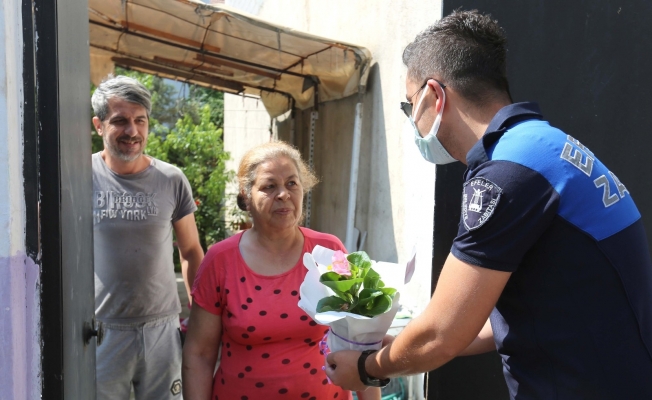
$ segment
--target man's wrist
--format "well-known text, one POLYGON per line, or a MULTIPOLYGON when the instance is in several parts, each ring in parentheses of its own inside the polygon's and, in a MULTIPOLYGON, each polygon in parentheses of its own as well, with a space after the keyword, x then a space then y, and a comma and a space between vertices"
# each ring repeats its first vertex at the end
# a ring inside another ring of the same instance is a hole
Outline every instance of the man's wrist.
POLYGON ((373 355, 378 351, 374 350, 367 350, 362 352, 358 360, 358 371, 360 376, 360 380, 367 386, 382 387, 386 386, 390 380, 389 378, 383 379, 378 378, 368 373, 368 358, 373 358, 373 355))
POLYGON ((381 375, 379 371, 378 370, 378 364, 375 359, 375 357, 378 352, 377 350, 369 355, 365 361, 365 370, 369 376, 379 379, 380 375, 381 375))

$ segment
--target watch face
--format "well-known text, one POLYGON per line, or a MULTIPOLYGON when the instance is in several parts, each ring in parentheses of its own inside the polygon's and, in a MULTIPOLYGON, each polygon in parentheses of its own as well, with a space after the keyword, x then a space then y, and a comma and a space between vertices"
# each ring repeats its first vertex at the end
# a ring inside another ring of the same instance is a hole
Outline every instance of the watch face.
POLYGON ((369 376, 368 382, 364 382, 366 386, 380 387, 384 387, 388 385, 391 379, 387 378, 382 380, 375 378, 370 378, 369 376))
POLYGON ((377 387, 384 387, 390 382, 387 382, 381 381, 377 379, 372 379, 374 380, 370 380, 369 383, 367 383, 368 386, 377 387))

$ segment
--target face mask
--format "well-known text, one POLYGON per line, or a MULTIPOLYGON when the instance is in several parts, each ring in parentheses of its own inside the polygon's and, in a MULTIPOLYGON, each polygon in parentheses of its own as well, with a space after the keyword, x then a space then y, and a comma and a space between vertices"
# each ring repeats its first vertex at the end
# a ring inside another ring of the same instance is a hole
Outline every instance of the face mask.
MULTIPOLYGON (((440 165, 448 164, 457 161, 457 160, 450 155, 437 138, 436 135, 440 126, 445 103, 445 92, 443 92, 443 103, 441 108, 428 135, 422 138, 412 116, 408 117, 411 123, 415 134, 415 143, 424 159, 432 163, 440 165)), ((426 86, 417 104, 414 114, 415 116, 418 112, 421 104, 430 86, 426 86)))

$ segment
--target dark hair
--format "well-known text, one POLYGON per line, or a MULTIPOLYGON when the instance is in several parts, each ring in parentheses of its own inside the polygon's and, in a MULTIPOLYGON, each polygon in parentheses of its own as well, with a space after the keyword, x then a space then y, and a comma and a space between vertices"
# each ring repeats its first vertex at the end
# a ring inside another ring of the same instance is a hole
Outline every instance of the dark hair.
POLYGON ((443 18, 416 36, 413 42, 406 47, 403 54, 403 61, 408 69, 408 77, 421 85, 428 78, 440 78, 444 84, 453 88, 465 98, 475 103, 481 103, 490 97, 506 94, 511 98, 506 73, 507 40, 504 31, 490 15, 483 15, 476 10, 466 11, 457 10, 443 18))
POLYGON ((242 193, 238 193, 236 198, 236 202, 239 209, 243 211, 247 211, 247 206, 245 201, 246 199, 244 194, 242 193))

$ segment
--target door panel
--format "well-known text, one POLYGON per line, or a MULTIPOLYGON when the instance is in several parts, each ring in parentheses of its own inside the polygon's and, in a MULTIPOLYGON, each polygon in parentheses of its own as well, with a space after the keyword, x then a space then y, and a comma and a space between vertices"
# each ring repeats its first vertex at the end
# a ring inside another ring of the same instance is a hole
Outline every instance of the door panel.
POLYGON ((90 160, 90 91, 87 2, 78 0, 33 0, 36 105, 39 163, 42 287, 43 383, 43 397, 49 399, 95 399, 95 340, 85 341, 94 313, 94 291, 92 225, 92 180, 90 160))

